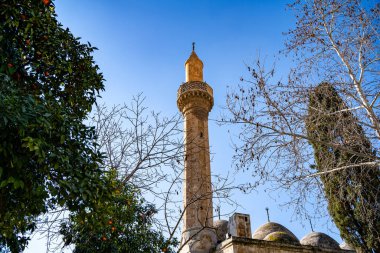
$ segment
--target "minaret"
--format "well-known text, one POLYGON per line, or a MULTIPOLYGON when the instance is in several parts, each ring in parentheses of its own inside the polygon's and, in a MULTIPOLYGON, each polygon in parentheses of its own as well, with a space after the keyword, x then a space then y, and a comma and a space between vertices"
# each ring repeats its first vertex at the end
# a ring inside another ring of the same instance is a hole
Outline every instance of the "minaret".
POLYGON ((179 87, 177 95, 177 105, 184 118, 185 144, 185 165, 183 191, 183 206, 184 210, 183 221, 182 244, 189 242, 187 248, 184 252, 208 252, 208 249, 214 245, 216 241, 215 234, 211 228, 213 224, 213 214, 212 195, 210 165, 210 156, 208 132, 208 114, 211 110, 213 106, 213 91, 211 87, 203 81, 203 63, 198 57, 194 50, 194 42, 193 45, 193 50, 189 58, 185 63, 186 81, 179 87))

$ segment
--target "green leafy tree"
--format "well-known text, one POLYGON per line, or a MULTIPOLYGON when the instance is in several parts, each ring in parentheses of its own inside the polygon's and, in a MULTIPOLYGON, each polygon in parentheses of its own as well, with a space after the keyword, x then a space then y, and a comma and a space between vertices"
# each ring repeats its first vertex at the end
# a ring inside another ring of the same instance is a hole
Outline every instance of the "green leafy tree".
POLYGON ((69 221, 62 224, 60 233, 64 236, 65 245, 75 244, 74 253, 107 252, 107 253, 138 252, 174 252, 173 247, 178 243, 174 240, 170 242, 165 240, 161 232, 156 231, 152 229, 153 216, 156 212, 153 205, 145 204, 138 189, 131 184, 126 184, 117 178, 116 170, 111 170, 108 177, 108 188, 111 193, 111 197, 104 201, 99 202, 91 209, 82 210, 71 214, 69 221))
POLYGON ((92 52, 96 49, 89 44, 83 44, 57 21, 53 3, 48 0, 38 1, 26 0, 20 1, 11 0, 0 2, 0 247, 7 247, 13 252, 22 251, 27 244, 28 235, 36 229, 36 217, 51 210, 62 208, 73 211, 87 207, 105 192, 105 186, 101 178, 102 173, 98 165, 101 161, 101 154, 95 151, 95 134, 93 129, 86 126, 83 122, 95 101, 99 91, 103 90, 103 78, 93 60, 92 52))
POLYGON ((306 124, 309 138, 314 148, 316 168, 320 175, 328 205, 328 209, 343 238, 350 244, 360 249, 364 252, 380 252, 379 234, 380 228, 380 171, 378 167, 371 165, 373 152, 371 144, 357 120, 349 110, 332 85, 323 83, 310 92, 309 113, 306 124), (326 174, 323 173, 335 168, 347 168, 326 174))

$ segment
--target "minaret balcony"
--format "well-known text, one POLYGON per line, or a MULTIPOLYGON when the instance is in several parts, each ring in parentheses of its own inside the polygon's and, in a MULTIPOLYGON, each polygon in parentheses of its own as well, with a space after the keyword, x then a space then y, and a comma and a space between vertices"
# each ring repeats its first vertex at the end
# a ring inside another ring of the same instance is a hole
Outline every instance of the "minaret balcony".
POLYGON ((179 88, 177 94, 177 99, 183 94, 189 91, 203 91, 207 93, 212 97, 213 97, 213 90, 206 82, 196 81, 190 81, 192 82, 187 82, 182 84, 179 88))
POLYGON ((200 100, 194 100, 194 98, 199 98, 203 100, 204 100, 207 111, 210 111, 213 105, 213 90, 206 82, 198 81, 191 81, 189 82, 183 83, 179 88, 177 94, 177 104, 181 112, 183 112, 183 107, 188 103, 198 101, 200 100))

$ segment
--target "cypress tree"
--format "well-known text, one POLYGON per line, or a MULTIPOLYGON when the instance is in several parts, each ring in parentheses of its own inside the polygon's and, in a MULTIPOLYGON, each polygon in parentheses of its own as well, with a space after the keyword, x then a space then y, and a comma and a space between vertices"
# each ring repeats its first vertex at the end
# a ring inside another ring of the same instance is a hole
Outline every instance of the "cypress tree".
POLYGON ((310 92, 308 114, 306 122, 308 137, 313 147, 317 171, 327 173, 319 175, 323 184, 325 196, 328 204, 328 210, 334 222, 340 231, 342 238, 348 243, 364 252, 380 252, 380 173, 379 166, 367 165, 375 160, 375 155, 372 147, 357 119, 352 113, 332 85, 328 83, 322 83, 310 92), (345 168, 331 172, 327 172, 333 168, 345 168))

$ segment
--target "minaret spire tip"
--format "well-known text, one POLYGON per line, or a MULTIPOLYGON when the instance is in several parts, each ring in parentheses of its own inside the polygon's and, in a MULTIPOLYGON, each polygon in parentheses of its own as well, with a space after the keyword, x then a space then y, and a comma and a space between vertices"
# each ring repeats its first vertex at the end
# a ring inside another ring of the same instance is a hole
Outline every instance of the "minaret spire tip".
POLYGON ((195 51, 195 42, 192 42, 192 51, 195 51))

